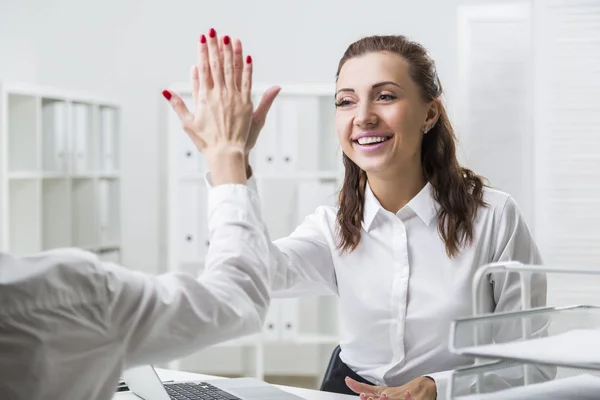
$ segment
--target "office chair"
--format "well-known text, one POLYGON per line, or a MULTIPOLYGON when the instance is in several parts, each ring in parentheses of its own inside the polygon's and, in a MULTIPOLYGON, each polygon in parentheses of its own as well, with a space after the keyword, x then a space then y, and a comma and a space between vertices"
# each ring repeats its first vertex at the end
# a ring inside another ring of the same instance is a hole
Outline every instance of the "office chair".
POLYGON ((331 378, 333 372, 338 364, 339 360, 339 354, 341 350, 340 346, 338 344, 334 349, 333 351, 322 381, 320 389, 322 392, 324 389, 324 384, 327 380, 331 378))

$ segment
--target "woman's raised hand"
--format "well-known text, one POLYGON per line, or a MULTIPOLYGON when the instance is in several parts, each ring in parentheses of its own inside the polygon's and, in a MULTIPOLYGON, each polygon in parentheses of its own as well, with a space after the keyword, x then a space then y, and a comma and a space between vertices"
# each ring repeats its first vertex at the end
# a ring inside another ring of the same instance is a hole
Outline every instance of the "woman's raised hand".
POLYGON ((234 56, 233 47, 229 35, 218 38, 215 30, 211 29, 207 37, 203 34, 198 42, 198 64, 191 69, 192 90, 195 108, 191 113, 179 95, 171 91, 163 91, 164 97, 169 101, 182 123, 183 128, 200 151, 205 155, 213 184, 228 183, 243 183, 246 179, 245 155, 253 113, 253 107, 251 98, 252 80, 252 58, 238 53, 234 56), (222 52, 221 56, 219 46, 222 52))

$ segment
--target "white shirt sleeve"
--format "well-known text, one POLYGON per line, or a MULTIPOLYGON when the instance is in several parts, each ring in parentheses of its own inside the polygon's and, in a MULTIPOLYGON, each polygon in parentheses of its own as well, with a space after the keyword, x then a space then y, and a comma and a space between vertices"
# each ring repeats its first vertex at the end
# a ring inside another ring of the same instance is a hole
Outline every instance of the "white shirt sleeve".
POLYGON ((177 273, 152 276, 113 264, 101 262, 95 254, 75 249, 58 249, 20 258, 0 253, 0 386, 0 397, 13 399, 108 399, 113 395, 122 369, 140 364, 157 363, 188 355, 210 345, 235 337, 260 331, 269 305, 269 277, 267 267, 269 256, 269 242, 259 227, 260 216, 257 195, 244 185, 222 185, 213 189, 209 195, 209 226, 211 242, 205 264, 205 271, 198 277, 177 273))
MULTIPOLYGON (((325 212, 325 207, 319 207, 314 213, 306 217, 304 221, 288 236, 269 243, 269 264, 270 283, 273 297, 295 297, 303 295, 336 294, 337 290, 333 260, 328 240, 323 231, 322 225, 326 223, 325 212)), ((247 182, 248 188, 258 194, 255 180, 252 176, 247 182)), ((257 225, 266 237, 269 237, 268 230, 262 219, 257 225)), ((210 193, 213 189, 210 185, 210 172, 206 177, 206 183, 210 193)))
MULTIPOLYGON (((496 221, 496 235, 491 262, 516 261, 526 264, 539 265, 543 263, 538 249, 514 199, 509 197, 496 221)), ((484 305, 485 309, 495 313, 521 311, 521 290, 519 273, 498 272, 490 275, 487 289, 489 304, 484 305)), ((485 373, 484 383, 485 387, 492 387, 496 390, 521 385, 523 381, 523 375, 514 373, 514 368, 505 372, 485 373)), ((521 325, 511 320, 494 325, 494 331, 493 342, 500 343, 522 338, 521 325)), ((537 274, 532 275, 531 286, 531 307, 542 307, 546 305, 547 282, 545 274, 537 274)), ((443 371, 428 375, 436 381, 438 400, 446 399, 451 371, 443 371)), ((538 367, 533 369, 532 382, 540 382, 553 379, 556 373, 556 367, 538 367)), ((538 319, 533 327, 532 336, 537 337, 545 336, 547 327, 542 319, 538 319)), ((469 393, 474 387, 474 380, 469 387, 459 388, 457 393, 469 393)))
POLYGON ((257 195, 245 185, 219 185, 209 192, 209 230, 210 244, 205 263, 205 271, 197 278, 184 274, 170 274, 154 277, 133 272, 113 269, 109 279, 111 290, 109 316, 111 323, 118 331, 126 345, 126 365, 133 365, 159 362, 187 355, 204 347, 240 336, 257 332, 261 330, 269 303, 268 271, 269 247, 268 240, 259 228, 260 215, 257 195))

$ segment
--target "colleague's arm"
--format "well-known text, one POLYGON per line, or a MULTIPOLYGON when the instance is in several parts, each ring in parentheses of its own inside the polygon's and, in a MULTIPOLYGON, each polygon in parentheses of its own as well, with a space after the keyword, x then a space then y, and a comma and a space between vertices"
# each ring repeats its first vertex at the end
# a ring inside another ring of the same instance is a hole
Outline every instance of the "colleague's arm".
POLYGON ((206 270, 197 278, 188 274, 172 273, 156 276, 150 276, 111 265, 104 266, 108 271, 109 302, 108 319, 115 335, 123 342, 126 366, 160 362, 188 355, 210 345, 236 337, 260 331, 269 303, 268 275, 267 270, 269 248, 267 240, 262 231, 258 229, 260 217, 256 195, 245 186, 232 184, 215 187, 209 195, 209 224, 211 245, 206 258, 206 270))
MULTIPOLYGON (((327 222, 325 212, 330 212, 324 207, 319 207, 314 213, 308 216, 304 220, 289 236, 273 241, 269 240, 269 263, 270 285, 272 292, 272 297, 288 297, 304 295, 327 294, 337 293, 337 287, 331 249, 332 245, 324 233, 324 227, 327 222)), ((247 184, 249 190, 257 194, 256 182, 253 177, 249 177, 247 184)), ((269 234, 265 223, 262 219, 257 226, 268 239, 269 234)), ((211 186, 213 182, 212 173, 207 174, 206 182, 210 192, 215 189, 211 186)), ((270 211, 263 209, 263 213, 270 211)))
MULTIPOLYGON (((539 251, 519 210, 517 205, 513 198, 509 198, 502 210, 496 223, 498 228, 494 251, 491 262, 516 261, 526 264, 540 265, 542 261, 539 251)), ((498 272, 491 275, 487 287, 489 294, 488 298, 492 303, 487 307, 497 313, 504 312, 512 312, 521 310, 521 291, 519 274, 513 273, 498 272)), ((523 375, 514 373, 514 369, 486 374, 484 384, 488 387, 499 389, 522 385, 523 375)), ((533 274, 531 284, 531 307, 542 307, 546 305, 547 283, 545 274, 533 274)), ((507 322, 496 325, 493 340, 497 343, 512 341, 522 337, 520 324, 507 322)), ((444 371, 428 375, 435 380, 438 394, 437 400, 445 400, 451 371, 444 371)), ((539 367, 532 369, 532 382, 539 382, 553 379, 556 373, 556 369, 552 367, 539 367)), ((532 331, 532 337, 538 337, 546 335, 546 325, 543 319, 536 319, 532 331)), ((459 389, 462 393, 471 391, 474 387, 474 381, 467 386, 459 389)))
POLYGON ((152 276, 114 264, 100 261, 96 255, 76 249, 59 249, 21 258, 0 253, 0 382, 0 392, 8 399, 108 398, 113 393, 121 368, 142 364, 162 362, 188 355, 214 343, 261 330, 269 303, 268 254, 270 244, 259 227, 260 216, 257 195, 242 184, 225 184, 214 188, 209 197, 209 223, 212 242, 206 260, 206 271, 199 277, 177 273, 152 276))

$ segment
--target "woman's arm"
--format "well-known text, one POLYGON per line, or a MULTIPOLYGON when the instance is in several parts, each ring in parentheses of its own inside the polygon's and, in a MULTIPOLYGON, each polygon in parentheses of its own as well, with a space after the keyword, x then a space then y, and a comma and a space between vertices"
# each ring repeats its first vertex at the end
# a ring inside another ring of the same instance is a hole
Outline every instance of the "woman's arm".
MULTIPOLYGON (((291 297, 309 294, 313 295, 337 293, 337 287, 330 245, 324 232, 327 222, 326 207, 319 207, 314 213, 306 217, 302 223, 288 236, 271 242, 267 228, 262 218, 257 226, 269 240, 269 279, 273 297, 291 297)), ((258 196, 255 179, 251 177, 247 183, 248 188, 258 196)), ((206 178, 207 187, 213 191, 210 172, 206 178)), ((264 213, 270 210, 263 210, 264 213)))

